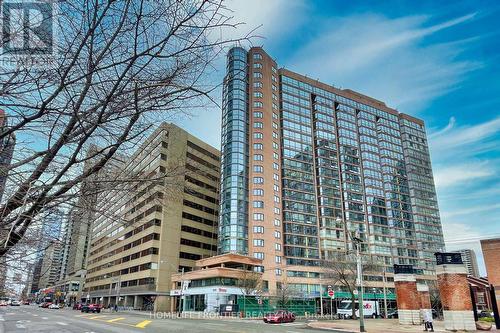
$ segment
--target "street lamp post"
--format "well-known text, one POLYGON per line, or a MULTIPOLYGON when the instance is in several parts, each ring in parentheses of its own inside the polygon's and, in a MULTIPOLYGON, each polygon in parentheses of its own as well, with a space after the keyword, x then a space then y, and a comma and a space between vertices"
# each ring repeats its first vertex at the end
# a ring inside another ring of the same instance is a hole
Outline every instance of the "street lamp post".
POLYGON ((362 263, 360 253, 360 248, 362 241, 357 235, 352 235, 352 241, 354 245, 356 250, 357 272, 357 278, 360 289, 358 295, 359 308, 360 326, 360 332, 366 332, 364 323, 363 304, 363 284, 362 267, 362 263))
POLYGON ((387 301, 386 284, 387 280, 386 279, 386 268, 384 264, 383 269, 383 288, 384 306, 384 318, 387 319, 387 301))

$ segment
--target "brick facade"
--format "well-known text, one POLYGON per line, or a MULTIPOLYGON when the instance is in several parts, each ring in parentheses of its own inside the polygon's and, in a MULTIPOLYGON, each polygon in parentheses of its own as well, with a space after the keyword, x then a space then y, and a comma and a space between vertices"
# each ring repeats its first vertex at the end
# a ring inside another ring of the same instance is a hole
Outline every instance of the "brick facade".
POLYGON ((496 298, 497 304, 498 309, 500 309, 500 252, 500 238, 495 238, 497 239, 481 240, 481 245, 486 268, 488 282, 495 287, 496 298))
POLYGON ((427 285, 423 284, 417 284, 417 290, 419 298, 420 308, 421 309, 430 309, 432 308, 430 298, 429 288, 427 285))
POLYGON ((399 281, 397 282, 395 281, 396 296, 398 308, 400 310, 419 310, 420 308, 419 296, 417 291, 416 282, 399 281))
POLYGON ((447 273, 443 274, 438 274, 438 282, 443 310, 458 311, 472 311, 472 303, 471 301, 469 285, 467 281, 467 274, 450 274, 447 273))
POLYGON ((466 268, 463 264, 446 264, 444 265, 438 265, 436 269, 440 296, 443 307, 444 322, 446 330, 456 331, 457 330, 474 331, 476 328, 474 319, 473 310, 466 268))

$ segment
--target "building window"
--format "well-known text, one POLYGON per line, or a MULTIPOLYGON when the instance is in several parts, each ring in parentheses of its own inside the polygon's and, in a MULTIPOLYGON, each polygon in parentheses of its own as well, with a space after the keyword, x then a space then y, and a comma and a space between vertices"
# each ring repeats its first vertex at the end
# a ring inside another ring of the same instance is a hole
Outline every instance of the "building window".
POLYGON ((253 239, 253 246, 258 247, 263 247, 264 245, 264 240, 262 239, 253 239))
POLYGON ((256 101, 254 102, 253 103, 253 107, 256 108, 261 108, 263 107, 263 103, 261 102, 256 101))
POLYGON ((263 127, 263 123, 261 122, 254 122, 253 124, 253 128, 258 128, 262 129, 263 127))
POLYGON ((273 119, 278 120, 279 118, 277 117, 279 117, 274 111, 272 114, 273 119))
POLYGON ((275 250, 277 251, 281 251, 281 244, 279 243, 275 243, 275 250))
POLYGON ((260 259, 263 260, 264 258, 264 253, 260 252, 254 252, 254 258, 260 259))
POLYGON ((275 162, 273 162, 273 169, 278 170, 279 170, 279 164, 275 162))
POLYGON ((279 157, 278 153, 274 152, 273 154, 273 158, 275 159, 279 159, 279 157))
POLYGON ((272 107, 274 110, 278 110, 278 107, 276 103, 272 103, 272 107))
POLYGON ((272 67, 272 71, 273 73, 277 73, 277 69, 273 66, 272 67))
POLYGON ((253 68, 258 69, 262 68, 262 64, 260 63, 254 63, 253 66, 253 68))
POLYGON ((274 233, 274 235, 276 239, 280 239, 281 237, 281 232, 276 230, 274 233))
POLYGON ((257 132, 256 131, 253 135, 254 139, 263 139, 263 133, 257 132))
POLYGON ((256 233, 258 233, 263 234, 264 232, 264 227, 262 226, 254 226, 253 228, 253 232, 256 233))
POLYGON ((263 144, 261 143, 254 143, 253 145, 253 149, 256 150, 262 150, 263 148, 263 144))
POLYGON ((281 263, 282 258, 280 257, 282 256, 275 256, 275 262, 277 263, 281 263))
POLYGON ((277 82, 276 76, 275 75, 271 75, 273 76, 271 77, 273 82, 277 82))
POLYGON ((279 175, 275 173, 273 175, 273 179, 277 181, 279 181, 279 175))
POLYGON ((277 98, 276 94, 273 93, 272 95, 272 99, 276 101, 277 101, 278 98, 277 98))
POLYGON ((274 213, 278 215, 280 214, 280 208, 276 207, 274 207, 274 213))
POLYGON ((262 201, 253 201, 253 207, 256 208, 263 208, 264 206, 264 202, 262 201))
POLYGON ((272 143, 273 149, 279 149, 279 147, 278 143, 277 143, 273 141, 273 145, 272 143))
POLYGON ((277 276, 281 276, 282 274, 282 270, 278 268, 275 269, 275 273, 277 276))
POLYGON ((253 55, 253 59, 256 60, 260 60, 262 59, 262 55, 259 53, 254 53, 253 55))
POLYGON ((273 185, 273 189, 275 192, 279 192, 279 186, 275 184, 273 185))
POLYGON ((253 215, 253 219, 256 221, 263 221, 264 219, 264 214, 260 213, 254 213, 253 215))
POLYGON ((263 196, 264 194, 264 190, 262 189, 253 189, 253 195, 256 196, 263 196))
POLYGON ((262 82, 258 81, 257 81, 253 83, 253 87, 256 88, 262 88, 263 86, 262 82))
POLYGON ((273 131, 273 139, 278 139, 279 135, 278 137, 278 133, 273 131))
POLYGON ((274 225, 279 227, 280 225, 281 227, 281 221, 278 219, 274 219, 274 225))
POLYGON ((255 111, 257 112, 253 112, 253 117, 256 118, 263 118, 263 113, 259 111, 255 111))
POLYGON ((253 167, 253 171, 256 173, 263 173, 263 166, 259 165, 254 165, 253 167))
POLYGON ((259 154, 254 154, 254 161, 263 161, 263 155, 259 154))
POLYGON ((277 91, 277 89, 276 85, 273 84, 272 86, 272 90, 275 91, 277 91))
POLYGON ((253 93, 254 98, 263 98, 263 93, 258 91, 257 91, 253 93))
POLYGON ((280 200, 279 196, 274 195, 276 196, 274 196, 274 201, 275 203, 279 203, 280 201, 280 200))
POLYGON ((264 182, 264 178, 262 177, 253 177, 253 183, 256 184, 263 184, 264 182))
POLYGON ((258 79, 262 78, 262 74, 259 72, 254 72, 253 74, 253 78, 258 78, 258 79))

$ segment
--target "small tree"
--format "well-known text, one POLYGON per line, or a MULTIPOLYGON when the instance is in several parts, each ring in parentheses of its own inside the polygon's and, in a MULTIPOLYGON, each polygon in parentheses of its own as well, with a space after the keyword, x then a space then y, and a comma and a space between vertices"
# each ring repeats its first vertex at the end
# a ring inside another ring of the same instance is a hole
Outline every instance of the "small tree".
POLYGON ((260 291, 262 284, 262 274, 253 270, 249 270, 246 266, 237 282, 237 286, 239 287, 243 294, 243 306, 246 312, 246 295, 256 295, 260 291))
MULTIPOLYGON (((355 254, 345 253, 340 253, 333 258, 332 258, 323 262, 324 273, 323 274, 324 278, 332 285, 339 285, 343 287, 351 294, 352 308, 352 318, 356 317, 355 303, 356 299, 354 292, 357 288, 357 263, 355 254)), ((379 267, 371 258, 366 256, 362 258, 363 272, 377 271, 379 267)))
POLYGON ((286 309, 291 299, 297 298, 302 296, 292 285, 287 282, 286 277, 278 284, 276 291, 276 296, 279 307, 280 306, 286 309))

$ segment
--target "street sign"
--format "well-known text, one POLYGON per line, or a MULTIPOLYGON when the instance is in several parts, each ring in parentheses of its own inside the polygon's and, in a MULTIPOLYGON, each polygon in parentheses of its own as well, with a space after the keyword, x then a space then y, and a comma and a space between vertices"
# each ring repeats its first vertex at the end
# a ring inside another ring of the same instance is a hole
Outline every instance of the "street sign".
POLYGON ((334 298, 335 294, 333 290, 329 289, 331 290, 328 290, 328 295, 330 298, 334 298))
POLYGON ((353 292, 354 295, 358 295, 358 290, 356 289, 354 289, 353 292))

